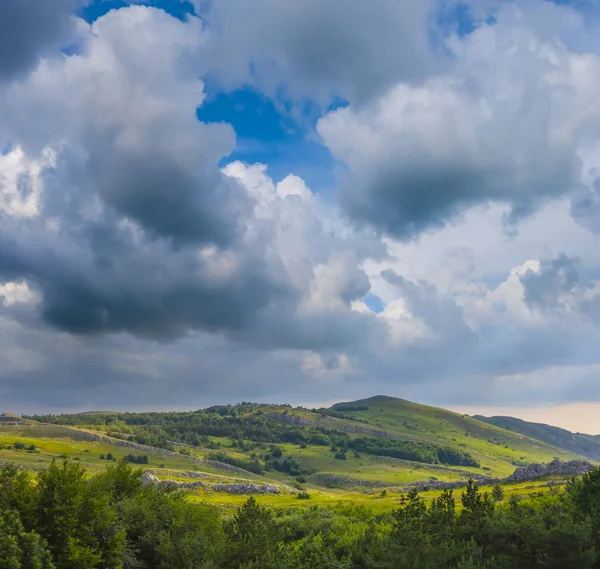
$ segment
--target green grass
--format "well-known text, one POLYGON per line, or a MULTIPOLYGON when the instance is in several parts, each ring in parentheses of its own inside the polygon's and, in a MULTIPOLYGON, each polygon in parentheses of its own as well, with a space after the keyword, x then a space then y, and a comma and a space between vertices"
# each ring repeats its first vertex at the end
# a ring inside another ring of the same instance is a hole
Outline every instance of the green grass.
MULTIPOLYGON (((315 506, 328 507, 361 506, 367 507, 375 512, 382 513, 398 508, 403 504, 403 492, 387 490, 384 496, 380 490, 365 492, 351 492, 340 490, 328 490, 307 488, 310 494, 310 500, 300 500, 295 495, 283 494, 260 495, 254 496, 259 504, 275 508, 286 509, 305 509, 315 506)), ((242 505, 247 501, 248 496, 238 495, 230 495, 202 490, 197 490, 189 494, 189 498, 192 502, 213 504, 228 509, 233 509, 242 505)), ((503 502, 509 501, 511 495, 515 495, 522 499, 527 499, 539 494, 554 491, 561 491, 563 487, 558 487, 554 490, 544 485, 546 481, 537 481, 517 484, 503 485, 504 493, 503 502)), ((423 499, 428 502, 440 496, 442 490, 433 490, 420 493, 423 499)), ((463 509, 460 499, 463 490, 454 490, 453 494, 456 500, 457 510, 463 509)), ((491 487, 481 487, 482 492, 491 492, 491 487)))
POLYGON ((183 455, 179 456, 166 456, 156 453, 136 450, 102 442, 83 440, 77 430, 60 427, 55 429, 47 426, 40 427, 34 425, 14 427, 0 426, 0 462, 13 462, 31 468, 40 468, 48 465, 54 460, 66 457, 78 461, 92 472, 96 472, 106 467, 110 462, 99 457, 111 453, 119 460, 129 454, 147 454, 149 459, 148 465, 143 465, 145 469, 163 467, 181 470, 197 470, 199 465, 183 455), (32 452, 7 447, 13 447, 16 442, 22 442, 26 446, 34 445, 36 450, 32 452))
MULTIPOLYGON (((368 408, 345 412, 358 420, 342 419, 303 409, 277 405, 261 405, 248 412, 272 416, 281 421, 301 422, 346 432, 350 437, 374 436, 378 433, 404 440, 412 440, 459 447, 473 455, 481 464, 481 468, 435 465, 364 454, 355 455, 351 449, 347 454, 347 460, 336 459, 329 446, 310 446, 303 448, 297 444, 276 444, 283 452, 283 457, 293 457, 308 472, 332 476, 343 489, 329 489, 323 478, 306 476, 307 482, 302 484, 311 494, 310 500, 299 500, 293 495, 258 495, 257 501, 273 506, 305 508, 313 505, 362 504, 381 512, 399 505, 403 487, 413 482, 428 480, 465 480, 474 474, 504 477, 512 473, 517 465, 549 461, 556 457, 566 461, 580 456, 457 413, 387 397, 376 397, 349 404, 368 408), (386 497, 379 495, 384 487, 388 488, 386 497)), ((158 476, 179 481, 236 482, 248 481, 292 485, 296 484, 296 477, 275 471, 267 471, 261 475, 240 471, 233 472, 221 467, 197 462, 208 457, 212 450, 186 447, 192 456, 170 455, 118 446, 117 442, 91 442, 85 429, 32 423, 18 426, 0 425, 0 462, 12 461, 32 469, 40 468, 63 456, 79 461, 91 472, 97 472, 108 465, 99 455, 111 453, 119 459, 131 453, 149 455, 149 464, 139 466, 145 470, 151 470, 158 476), (17 441, 37 447, 34 453, 11 448, 17 441), (192 478, 187 471, 207 473, 207 478, 192 478)), ((238 459, 251 460, 254 452, 261 459, 268 451, 269 445, 246 442, 252 450, 242 451, 230 439, 211 437, 211 441, 220 443, 222 451, 238 459)), ((194 501, 206 500, 221 505, 237 506, 248 498, 199 489, 189 496, 194 501)), ((548 491, 541 481, 506 486, 506 500, 512 494, 527 496, 538 491, 548 491)), ((435 498, 440 492, 424 492, 426 499, 435 498)))

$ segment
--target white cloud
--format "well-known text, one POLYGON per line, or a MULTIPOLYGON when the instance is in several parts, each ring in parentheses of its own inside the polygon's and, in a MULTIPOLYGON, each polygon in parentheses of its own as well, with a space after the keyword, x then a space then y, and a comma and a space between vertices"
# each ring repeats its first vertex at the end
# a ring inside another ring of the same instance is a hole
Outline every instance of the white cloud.
POLYGON ((31 289, 26 282, 18 282, 10 281, 0 285, 0 305, 9 306, 19 303, 26 303, 31 302, 37 299, 37 295, 31 289))
POLYGON ((40 200, 43 189, 43 183, 42 174, 45 169, 56 167, 56 154, 49 146, 43 150, 39 159, 31 159, 26 155, 21 147, 17 147, 0 156, 0 212, 16 217, 37 217, 40 213, 40 200))

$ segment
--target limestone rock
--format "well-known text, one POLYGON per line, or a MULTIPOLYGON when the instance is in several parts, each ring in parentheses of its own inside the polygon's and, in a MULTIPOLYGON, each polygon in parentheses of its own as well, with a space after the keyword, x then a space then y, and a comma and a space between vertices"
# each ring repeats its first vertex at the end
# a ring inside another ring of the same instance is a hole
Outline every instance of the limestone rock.
POLYGON ((144 487, 145 487, 152 484, 158 484, 159 480, 156 476, 149 472, 144 472, 141 477, 142 485, 144 487))

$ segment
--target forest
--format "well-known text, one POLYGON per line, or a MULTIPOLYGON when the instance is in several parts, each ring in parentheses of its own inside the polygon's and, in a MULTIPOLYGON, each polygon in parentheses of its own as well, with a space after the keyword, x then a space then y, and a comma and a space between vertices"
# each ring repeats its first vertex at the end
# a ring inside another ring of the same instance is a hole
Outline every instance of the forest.
POLYGON ((241 506, 230 511, 205 503, 190 503, 182 491, 141 484, 141 473, 125 461, 109 464, 103 472, 90 477, 79 463, 63 459, 34 474, 9 464, 0 468, 0 569, 15 569, 405 569, 516 569, 535 567, 562 569, 600 568, 600 469, 570 482, 564 492, 550 491, 530 499, 502 499, 502 492, 482 492, 473 480, 459 495, 447 490, 428 502, 415 491, 405 494, 391 513, 380 514, 363 507, 351 506, 268 509, 251 497, 241 506))

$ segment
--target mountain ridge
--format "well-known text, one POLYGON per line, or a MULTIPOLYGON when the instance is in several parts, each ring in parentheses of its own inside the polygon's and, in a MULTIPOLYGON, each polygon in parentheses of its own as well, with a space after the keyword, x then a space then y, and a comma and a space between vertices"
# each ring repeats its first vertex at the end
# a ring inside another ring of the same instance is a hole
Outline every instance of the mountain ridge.
POLYGON ((579 433, 574 433, 563 428, 550 425, 544 423, 530 422, 522 419, 509 416, 497 416, 487 417, 480 415, 473 415, 474 419, 499 427, 506 430, 524 435, 568 451, 596 460, 600 460, 600 437, 596 435, 591 435, 579 433))

